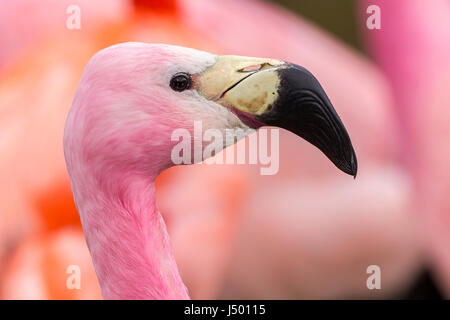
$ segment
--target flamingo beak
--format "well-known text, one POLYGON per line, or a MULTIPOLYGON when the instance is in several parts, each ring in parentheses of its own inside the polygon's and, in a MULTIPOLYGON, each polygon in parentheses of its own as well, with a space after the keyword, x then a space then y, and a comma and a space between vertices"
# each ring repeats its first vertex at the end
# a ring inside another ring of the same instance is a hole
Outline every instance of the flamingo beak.
POLYGON ((232 56, 219 56, 216 63, 202 73, 193 76, 195 89, 203 96, 220 104, 230 109, 245 123, 251 127, 256 128, 266 125, 279 127, 290 131, 306 140, 318 148, 342 171, 353 176, 357 174, 357 159, 349 135, 326 94, 316 78, 306 69, 297 65, 278 60, 232 56))

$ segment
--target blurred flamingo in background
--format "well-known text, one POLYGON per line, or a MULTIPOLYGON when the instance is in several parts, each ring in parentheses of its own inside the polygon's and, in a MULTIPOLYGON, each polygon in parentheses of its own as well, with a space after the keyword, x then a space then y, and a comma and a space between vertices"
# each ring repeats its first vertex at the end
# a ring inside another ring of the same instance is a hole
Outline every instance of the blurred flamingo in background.
POLYGON ((71 5, 76 5, 80 7, 82 16, 81 15, 82 27, 84 30, 91 31, 101 25, 112 21, 116 21, 131 8, 126 1, 120 0, 103 0, 94 2, 87 0, 79 0, 75 1, 65 0, 56 1, 50 0, 19 0, 15 1, 2 1, 0 4, 0 27, 4 30, 9 30, 0 34, 0 42, 2 46, 0 53, 0 70, 7 69, 25 57, 27 50, 38 49, 43 42, 51 41, 50 39, 56 34, 63 34, 68 35, 71 31, 65 28, 69 10, 71 5), (26 14, 26 19, 22 16, 26 14))
MULTIPOLYGON (((82 30, 74 31, 65 30, 66 8, 54 12, 49 5, 46 16, 56 15, 58 24, 39 32, 48 41, 35 43, 32 52, 23 47, 20 58, 10 59, 0 79, 1 147, 0 173, 8 185, 2 185, 1 217, 0 264, 4 266, 3 297, 29 297, 12 278, 13 271, 35 259, 37 266, 39 257, 18 253, 30 251, 29 241, 49 248, 56 237, 44 237, 44 241, 37 241, 34 234, 62 232, 69 225, 80 228, 62 155, 61 141, 63 124, 83 68, 94 52, 117 42, 136 41, 172 43, 222 54, 231 53, 250 56, 270 56, 302 64, 317 75, 347 125, 360 159, 360 173, 356 183, 337 176, 320 154, 285 131, 280 134, 280 173, 273 177, 260 177, 256 167, 204 165, 169 169, 158 178, 158 205, 167 222, 180 272, 193 298, 234 297, 320 297, 388 296, 401 290, 408 284, 420 266, 415 233, 415 219, 411 217, 410 180, 397 159, 398 131, 392 115, 393 103, 388 82, 374 64, 298 17, 270 4, 254 1, 200 1, 170 1, 162 8, 153 1, 135 1, 135 11, 128 0, 117 8, 128 8, 112 15, 113 19, 89 23, 82 19, 82 30), (381 265, 383 272, 383 290, 367 292, 365 268, 371 264, 381 265), (348 202, 339 192, 359 201, 348 202), (276 190, 281 196, 266 196, 276 190), (191 190, 180 195, 178 189, 191 190)), ((92 279, 93 267, 88 263, 81 273, 92 279)), ((47 298, 68 297, 51 289, 52 294, 40 296, 47 298)), ((41 273, 42 280, 52 278, 56 269, 41 273)), ((61 255, 61 263, 77 264, 61 255)), ((96 10, 101 10, 103 4, 95 1, 96 10)), ((93 297, 88 291, 84 297, 93 297)), ((83 287, 78 297, 83 297, 83 287)), ((24 27, 26 33, 32 28, 24 27)))
POLYGON ((426 247, 426 253, 436 271, 435 278, 445 280, 438 283, 450 295, 450 251, 448 247, 450 240, 449 216, 450 210, 449 192, 450 188, 450 171, 448 167, 450 155, 447 143, 450 136, 450 115, 447 107, 450 103, 449 87, 450 79, 450 2, 446 0, 437 0, 425 4, 420 0, 405 1, 392 1, 378 0, 361 2, 361 11, 365 13, 365 5, 374 4, 380 7, 382 18, 381 30, 369 31, 364 32, 367 45, 374 58, 388 78, 394 94, 396 120, 401 128, 402 148, 401 158, 411 173, 414 182, 414 215, 420 222, 422 226, 420 230, 423 241, 421 245, 426 247))
POLYGON ((9 258, 8 269, 3 272, 3 297, 10 299, 98 299, 102 296, 94 272, 89 272, 92 268, 92 260, 86 247, 83 232, 76 227, 68 226, 46 234, 35 234, 25 239, 9 258), (78 266, 83 273, 80 279, 80 290, 68 290, 67 285, 68 277, 72 274, 70 266, 78 266))

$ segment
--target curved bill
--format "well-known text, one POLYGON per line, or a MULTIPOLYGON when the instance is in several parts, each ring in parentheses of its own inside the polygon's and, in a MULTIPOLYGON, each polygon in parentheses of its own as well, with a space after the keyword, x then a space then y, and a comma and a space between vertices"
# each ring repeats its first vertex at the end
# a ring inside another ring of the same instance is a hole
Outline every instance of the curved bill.
POLYGON ((306 69, 297 65, 278 60, 232 56, 219 56, 215 64, 202 73, 194 76, 195 89, 206 98, 215 101, 232 110, 245 123, 251 127, 256 128, 265 125, 274 126, 286 129, 301 137, 317 147, 342 171, 353 176, 357 174, 357 162, 356 155, 348 134, 344 126, 323 89, 315 77, 306 69))

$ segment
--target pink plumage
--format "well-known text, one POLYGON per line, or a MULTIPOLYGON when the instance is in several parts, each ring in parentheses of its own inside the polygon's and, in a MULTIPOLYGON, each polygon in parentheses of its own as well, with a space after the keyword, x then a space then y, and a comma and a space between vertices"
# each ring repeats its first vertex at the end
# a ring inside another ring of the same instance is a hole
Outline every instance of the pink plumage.
POLYGON ((154 180, 158 173, 170 165, 170 131, 186 122, 176 111, 177 103, 170 99, 170 94, 159 86, 157 79, 164 81, 164 73, 169 66, 189 59, 180 54, 175 54, 170 47, 135 44, 130 43, 113 47, 102 51, 93 58, 86 68, 82 78, 66 123, 64 142, 66 159, 75 199, 104 299, 184 299, 189 297, 179 275, 164 223, 155 205, 154 180))
POLYGON ((159 173, 173 165, 171 153, 176 142, 172 141, 172 134, 175 129, 181 128, 193 133, 195 120, 201 120, 205 130, 211 128, 222 130, 244 126, 234 113, 218 104, 203 97, 195 90, 175 91, 169 85, 172 76, 182 71, 192 74, 200 73, 216 62, 217 56, 192 49, 159 44, 126 43, 107 48, 96 54, 86 66, 66 122, 64 138, 65 157, 75 200, 104 298, 125 299, 184 299, 188 296, 177 269, 164 223, 155 205, 155 180, 159 173))

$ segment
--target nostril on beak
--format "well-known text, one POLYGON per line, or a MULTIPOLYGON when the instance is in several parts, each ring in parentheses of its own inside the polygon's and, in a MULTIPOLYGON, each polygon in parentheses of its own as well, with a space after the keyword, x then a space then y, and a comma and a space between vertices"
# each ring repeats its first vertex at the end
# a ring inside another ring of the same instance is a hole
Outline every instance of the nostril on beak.
POLYGON ((238 70, 238 72, 244 73, 247 72, 255 72, 268 68, 273 67, 273 65, 269 63, 262 63, 260 64, 248 66, 238 70))
POLYGON ((262 64, 257 64, 259 65, 254 65, 245 67, 239 70, 237 71, 239 72, 243 72, 241 73, 248 72, 252 72, 261 70, 262 66, 262 64))

